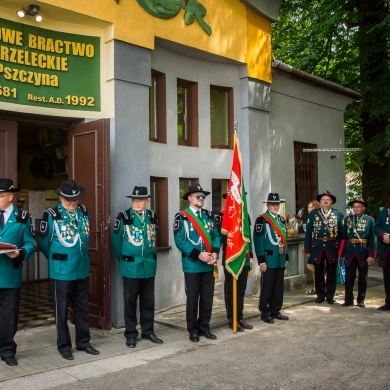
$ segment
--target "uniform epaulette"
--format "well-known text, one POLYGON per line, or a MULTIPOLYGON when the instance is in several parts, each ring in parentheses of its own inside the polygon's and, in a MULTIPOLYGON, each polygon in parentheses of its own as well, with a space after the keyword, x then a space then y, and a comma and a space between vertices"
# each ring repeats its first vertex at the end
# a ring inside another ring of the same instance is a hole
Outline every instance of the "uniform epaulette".
POLYGON ((183 211, 181 211, 177 213, 176 212, 175 219, 179 217, 185 220, 188 220, 187 216, 185 215, 183 211))
POLYGON ((16 218, 16 220, 18 223, 22 223, 26 224, 31 216, 31 214, 24 210, 20 209, 18 209, 18 214, 16 218))
POLYGON ((119 230, 121 222, 122 221, 124 225, 129 225, 131 224, 133 219, 134 219, 134 216, 128 213, 129 210, 121 210, 123 211, 119 212, 116 218, 114 224, 113 229, 116 233, 119 230))
POLYGON ((157 215, 154 210, 148 210, 150 209, 146 210, 146 215, 153 224, 157 224, 157 215))
POLYGON ((80 208, 84 215, 88 215, 88 211, 86 206, 84 205, 78 205, 79 209, 80 208))
POLYGON ((46 221, 48 220, 48 216, 51 215, 52 219, 57 220, 57 219, 61 219, 61 215, 58 210, 58 205, 53 208, 50 208, 46 209, 43 215, 44 220, 46 215, 46 221))
POLYGON ((212 211, 210 211, 206 209, 203 209, 202 207, 202 211, 207 214, 209 218, 213 218, 213 214, 212 211))
POLYGON ((44 213, 43 214, 42 219, 40 223, 39 232, 40 237, 45 237, 49 232, 48 228, 49 226, 48 220, 50 215, 53 220, 56 220, 62 218, 58 211, 58 206, 55 207, 46 209, 44 213))

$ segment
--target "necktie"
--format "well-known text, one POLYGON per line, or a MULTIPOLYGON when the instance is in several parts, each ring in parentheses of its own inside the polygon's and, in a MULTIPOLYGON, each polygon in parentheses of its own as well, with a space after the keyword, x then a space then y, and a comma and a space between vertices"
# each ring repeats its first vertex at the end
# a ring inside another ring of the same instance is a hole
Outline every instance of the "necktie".
POLYGON ((3 228, 4 226, 4 212, 5 212, 4 210, 0 210, 0 228, 3 228))
POLYGON ((196 213, 199 219, 202 219, 201 216, 199 209, 197 212, 196 210, 196 213))

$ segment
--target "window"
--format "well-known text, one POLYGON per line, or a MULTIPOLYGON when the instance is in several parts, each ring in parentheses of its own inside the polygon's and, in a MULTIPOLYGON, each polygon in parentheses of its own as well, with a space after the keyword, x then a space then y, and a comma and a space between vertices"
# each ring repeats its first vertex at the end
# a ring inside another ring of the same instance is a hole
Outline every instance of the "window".
POLYGON ((150 141, 158 142, 162 143, 166 143, 166 78, 165 74, 152 70, 151 81, 151 85, 149 89, 149 137, 150 141))
POLYGON ((177 122, 178 144, 185 146, 198 146, 198 84, 189 81, 178 79, 177 82, 177 122))
POLYGON ((312 149, 317 148, 317 144, 313 144, 298 142, 294 142, 294 151, 295 173, 295 185, 296 207, 296 212, 298 212, 303 206, 306 213, 307 205, 311 200, 315 200, 318 193, 318 171, 317 152, 303 152, 303 149, 312 149))
POLYGON ((233 88, 225 88, 214 86, 210 86, 210 120, 211 142, 211 148, 233 148, 234 115, 233 112, 233 88))
POLYGON ((225 199, 221 198, 223 194, 227 193, 229 180, 227 179, 212 179, 212 211, 216 214, 223 210, 225 206, 225 199))
POLYGON ((150 208, 156 212, 158 217, 159 223, 159 228, 157 236, 157 247, 163 247, 168 248, 169 246, 168 204, 168 179, 160 177, 150 177, 150 193, 151 197, 150 202, 150 208))
POLYGON ((197 178, 192 178, 194 179, 188 178, 179 178, 179 186, 180 206, 180 210, 184 209, 189 206, 188 205, 188 200, 183 200, 183 196, 188 190, 189 186, 195 184, 199 183, 199 179, 197 178))

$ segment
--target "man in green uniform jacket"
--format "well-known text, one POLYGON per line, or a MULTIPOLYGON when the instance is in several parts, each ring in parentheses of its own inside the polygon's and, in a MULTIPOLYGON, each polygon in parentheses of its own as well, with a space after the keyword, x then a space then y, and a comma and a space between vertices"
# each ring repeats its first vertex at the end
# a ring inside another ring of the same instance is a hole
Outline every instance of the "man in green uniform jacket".
POLYGON ((100 352, 90 345, 90 335, 88 315, 88 301, 90 266, 89 250, 88 245, 90 230, 88 212, 85 206, 78 205, 79 200, 85 197, 85 189, 81 187, 73 180, 66 180, 55 191, 59 196, 59 202, 56 207, 47 209, 43 215, 40 227, 39 246, 49 263, 49 274, 53 306, 55 314, 57 333, 57 348, 63 358, 69 360, 75 359, 71 351, 72 345, 68 325, 68 310, 69 302, 72 303, 75 319, 76 349, 96 356, 100 352))
POLYGON ((19 313, 20 289, 22 278, 22 269, 23 261, 28 259, 35 251, 36 247, 33 235, 31 221, 31 216, 25 211, 19 209, 13 205, 14 193, 21 191, 14 186, 12 179, 0 178, 0 240, 1 244, 0 259, 0 352, 1 359, 9 366, 16 366, 18 363, 15 357, 17 345, 14 340, 18 325, 19 313), (10 248, 12 245, 16 249, 10 248))
MULTIPOLYGON (((379 307, 378 310, 390 310, 390 208, 382 208, 377 217, 375 227, 375 232, 377 236, 378 242, 378 252, 379 264, 382 268, 383 272, 383 277, 385 293, 385 304, 379 307)), ((390 197, 390 192, 388 194, 390 197)))
MULTIPOLYGON (((243 314, 245 293, 247 284, 248 276, 251 271, 253 264, 253 257, 252 242, 247 243, 247 254, 244 265, 237 281, 237 291, 236 295, 237 309, 237 318, 236 329, 238 332, 242 332, 246 329, 253 329, 253 325, 249 324, 244 318, 243 314)), ((222 260, 222 265, 224 268, 224 274, 225 278, 224 283, 224 296, 226 312, 230 328, 234 330, 233 317, 233 277, 226 267, 226 253, 227 237, 225 234, 221 234, 222 260)), ((221 228, 223 221, 224 213, 222 210, 216 218, 221 218, 220 222, 218 221, 217 225, 221 228)), ((229 194, 223 193, 222 198, 226 199, 229 194)))
POLYGON ((283 320, 288 320, 288 317, 280 313, 283 304, 284 282, 284 272, 286 264, 289 260, 287 243, 286 222, 284 218, 278 214, 281 201, 278 193, 269 193, 267 201, 262 203, 267 203, 267 211, 257 218, 254 226, 253 241, 257 258, 259 264, 261 275, 261 291, 259 301, 259 309, 261 313, 261 319, 267 323, 274 324, 274 319, 283 320))
POLYGON ((338 262, 338 250, 341 239, 343 216, 340 210, 331 207, 336 201, 336 197, 328 191, 325 191, 321 194, 317 195, 317 201, 320 202, 320 209, 315 209, 310 212, 305 234, 304 246, 306 254, 311 256, 315 263, 315 275, 317 299, 315 303, 321 303, 326 299, 329 304, 334 304, 334 297, 336 289, 336 277, 338 262), (325 284, 325 263, 327 268, 326 286, 325 284))
POLYGON ((190 341, 199 342, 199 335, 212 340, 217 338, 210 330, 210 322, 212 311, 214 288, 214 275, 217 265, 218 254, 221 243, 220 230, 211 211, 203 209, 205 197, 211 193, 204 190, 199 184, 189 185, 188 191, 183 196, 183 200, 189 200, 189 207, 176 214, 174 225, 174 237, 176 246, 182 253, 182 267, 184 274, 187 298, 186 307, 186 321, 190 341))
POLYGON ((149 340, 154 343, 160 344, 164 342, 154 334, 155 294, 155 278, 157 267, 156 243, 158 224, 157 216, 155 212, 146 208, 150 197, 147 192, 147 187, 135 186, 132 195, 126 196, 132 199, 132 207, 119 213, 115 221, 112 237, 112 246, 120 265, 120 273, 123 278, 124 295, 125 303, 124 312, 126 345, 130 348, 135 348, 138 334, 137 327, 137 302, 139 298, 140 322, 142 332, 141 337, 149 340))
POLYGON ((375 225, 374 219, 364 213, 367 204, 360 196, 349 202, 349 206, 352 207, 353 214, 347 216, 344 221, 341 235, 342 239, 338 254, 338 258, 345 258, 346 271, 345 276, 345 300, 342 306, 349 306, 353 305, 354 296, 353 293, 353 288, 356 276, 356 269, 359 272, 358 285, 357 306, 365 308, 364 300, 366 295, 368 271, 368 266, 375 261, 376 253, 377 241, 374 229, 375 225))

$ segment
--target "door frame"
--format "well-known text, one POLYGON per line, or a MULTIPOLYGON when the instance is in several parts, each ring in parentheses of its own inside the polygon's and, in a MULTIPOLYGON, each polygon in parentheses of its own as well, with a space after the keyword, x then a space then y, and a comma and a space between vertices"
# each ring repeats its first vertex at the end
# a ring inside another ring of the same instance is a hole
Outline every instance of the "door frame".
MULTIPOLYGON (((110 153, 110 124, 109 119, 94 120, 96 121, 78 123, 68 128, 69 162, 68 178, 73 178, 78 177, 76 173, 77 169, 72 158, 73 148, 72 136, 80 129, 87 132, 95 132, 96 128, 101 132, 99 140, 103 143, 98 149, 100 153, 98 157, 102 168, 102 182, 97 184, 98 189, 103 189, 99 196, 99 201, 96 202, 101 212, 101 216, 96 227, 96 234, 100 236, 95 238, 99 243, 98 253, 99 259, 99 268, 102 268, 104 288, 102 307, 102 311, 99 312, 98 318, 90 314, 90 323, 102 329, 111 329, 111 275, 110 271, 111 267, 110 254, 111 256, 110 243, 110 153)), ((96 289, 100 286, 90 286, 96 289)))
MULTIPOLYGON (((103 135, 104 139, 103 144, 104 151, 102 156, 98 157, 103 159, 102 162, 104 169, 104 175, 103 179, 105 184, 101 202, 103 206, 101 233, 100 239, 101 243, 101 249, 99 252, 103 259, 103 263, 105 287, 105 292, 103 299, 104 314, 99 326, 103 329, 111 329, 111 279, 110 258, 111 254, 110 247, 110 154, 110 144, 109 146, 110 136, 109 131, 110 123, 109 119, 101 119, 104 129, 103 135)), ((58 126, 66 128, 69 136, 71 129, 84 123, 89 123, 77 118, 58 117, 39 115, 26 114, 0 110, 0 121, 4 123, 8 121, 17 134, 18 123, 21 122, 37 124, 58 126)), ((17 135, 12 134, 12 140, 16 143, 15 162, 5 168, 11 178, 17 183, 17 135)), ((69 178, 73 175, 69 164, 68 175, 69 178)))

